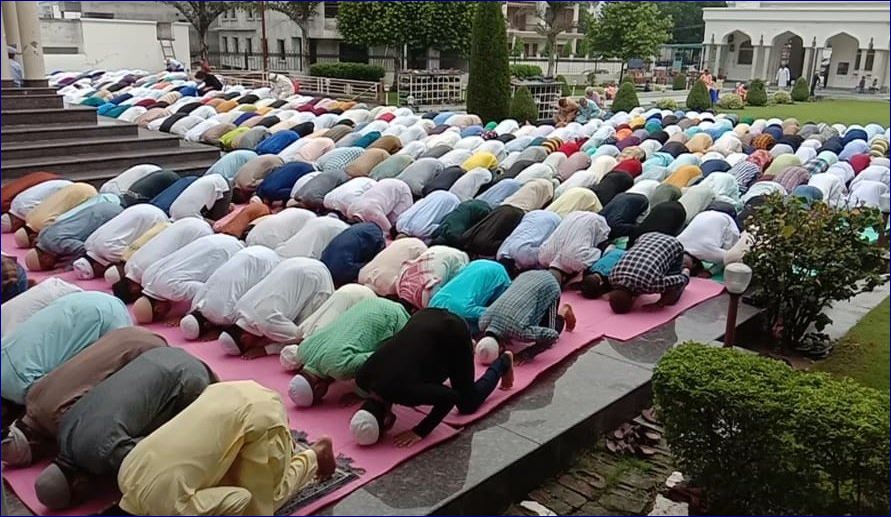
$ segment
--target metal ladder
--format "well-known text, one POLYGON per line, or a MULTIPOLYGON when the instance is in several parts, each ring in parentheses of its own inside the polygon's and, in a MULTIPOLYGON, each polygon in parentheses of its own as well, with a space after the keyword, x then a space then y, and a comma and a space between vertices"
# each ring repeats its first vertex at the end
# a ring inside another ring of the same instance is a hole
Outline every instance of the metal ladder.
POLYGON ((169 39, 159 39, 163 57, 165 59, 171 58, 176 59, 175 50, 173 40, 169 39))

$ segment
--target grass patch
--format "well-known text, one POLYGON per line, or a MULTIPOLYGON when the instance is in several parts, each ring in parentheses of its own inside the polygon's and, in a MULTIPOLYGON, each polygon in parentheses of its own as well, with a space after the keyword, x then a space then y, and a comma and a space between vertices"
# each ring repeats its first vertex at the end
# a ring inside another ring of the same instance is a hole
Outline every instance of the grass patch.
POLYGON ((891 380, 891 372, 889 348, 889 298, 886 299, 871 311, 838 342, 829 358, 818 363, 814 369, 838 376, 847 376, 866 386, 888 393, 891 380))
POLYGON ((748 116, 756 118, 770 118, 774 117, 783 119, 793 117, 798 119, 802 124, 808 121, 845 124, 846 125, 875 123, 887 127, 891 118, 891 107, 887 101, 831 100, 785 105, 772 105, 761 107, 747 107, 741 110, 719 110, 724 112, 737 114, 741 117, 748 116))

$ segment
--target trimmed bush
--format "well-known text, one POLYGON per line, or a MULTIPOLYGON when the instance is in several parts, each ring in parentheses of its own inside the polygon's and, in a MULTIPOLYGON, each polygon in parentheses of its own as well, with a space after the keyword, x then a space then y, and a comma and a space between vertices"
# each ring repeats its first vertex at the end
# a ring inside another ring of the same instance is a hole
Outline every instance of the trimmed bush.
POLYGON ((797 79, 791 92, 791 100, 798 102, 808 102, 810 94, 808 82, 805 77, 802 76, 797 79))
POLYGON ((536 65, 518 64, 510 64, 510 75, 519 79, 524 79, 543 76, 542 68, 536 65))
POLYGON ((773 96, 773 100, 775 104, 792 104, 793 98, 788 92, 784 91, 776 91, 773 96))
POLYGON ((682 90, 686 89, 687 79, 685 75, 680 73, 674 75, 672 83, 672 90, 682 90))
POLYGON ((724 109, 744 109, 745 104, 740 95, 733 93, 727 93, 722 95, 721 95, 718 101, 717 106, 724 109))
POLYGON ((765 85, 763 81, 759 79, 756 79, 751 81, 747 94, 747 104, 753 106, 766 106, 768 101, 765 85))
POLYGON ((625 111, 627 112, 640 105, 636 92, 636 90, 632 82, 623 81, 620 85, 610 109, 614 112, 625 111))
POLYGON ((687 109, 697 111, 705 111, 712 108, 711 98, 709 94, 708 89, 704 81, 698 80, 694 82, 685 102, 687 109))
POLYGON ((866 388, 848 379, 836 380, 824 374, 795 371, 780 362, 737 350, 687 343, 667 353, 655 369, 652 380, 654 396, 664 424, 667 441, 683 472, 691 477, 693 486, 703 487, 709 514, 766 515, 789 514, 888 514, 889 456, 889 394, 866 388))
POLYGON ((510 117, 516 120, 521 124, 525 122, 534 123, 538 120, 538 109, 530 92, 525 86, 521 86, 515 92, 510 104, 510 117))
POLYGON ((560 83, 561 93, 561 97, 568 97, 572 96, 572 89, 568 83, 567 79, 562 75, 557 75, 555 78, 556 81, 560 83))
POLYGON ((508 115, 511 94, 507 36, 504 16, 501 10, 501 4, 494 2, 481 2, 476 7, 472 26, 469 65, 469 74, 466 97, 466 103, 468 112, 477 114, 482 120, 501 120, 508 115))
POLYGON ((654 105, 661 110, 670 110, 675 111, 678 107, 677 102, 673 99, 667 98, 658 100, 654 105))
POLYGON ((380 66, 361 63, 339 62, 341 63, 317 63, 310 66, 310 75, 312 76, 369 81, 379 81, 384 77, 385 73, 384 69, 380 66))

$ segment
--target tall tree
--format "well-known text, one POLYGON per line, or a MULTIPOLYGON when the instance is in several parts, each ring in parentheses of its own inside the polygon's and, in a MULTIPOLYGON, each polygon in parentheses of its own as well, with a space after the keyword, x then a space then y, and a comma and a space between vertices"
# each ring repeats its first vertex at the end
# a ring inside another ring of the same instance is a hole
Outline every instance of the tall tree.
POLYGON ((340 5, 337 18, 338 28, 347 42, 360 45, 393 47, 401 55, 403 48, 416 49, 435 48, 441 50, 454 50, 466 55, 469 49, 471 25, 476 4, 469 2, 345 2, 340 5))
POLYGON ((469 112, 478 114, 484 122, 503 119, 508 115, 510 100, 510 78, 506 24, 500 2, 482 2, 477 6, 472 26, 468 85, 467 90, 467 108, 469 112))
POLYGON ((726 1, 696 1, 686 2, 658 2, 659 9, 663 14, 672 18, 673 24, 670 42, 679 44, 686 43, 699 43, 703 42, 704 32, 703 8, 710 7, 726 7, 726 1))
POLYGON ((620 82, 623 76, 627 62, 631 58, 648 59, 657 53, 659 46, 669 40, 672 23, 671 17, 663 14, 655 2, 630 2, 610 1, 603 4, 599 17, 590 26, 586 37, 592 50, 607 58, 617 58, 622 60, 620 71, 620 82))
POLYGON ((315 1, 274 1, 267 3, 267 8, 283 13, 300 28, 301 32, 301 49, 300 47, 301 61, 308 59, 309 51, 309 31, 308 29, 310 20, 318 14, 318 8, 321 2, 315 1))
POLYGON ((546 48, 551 50, 547 54, 548 59, 547 76, 552 77, 555 73, 557 49, 557 39, 559 35, 569 30, 574 26, 572 18, 572 11, 575 5, 579 3, 574 1, 547 1, 545 2, 538 2, 538 15, 539 21, 536 27, 536 32, 545 37, 546 43, 546 48))
POLYGON ((207 60, 208 54, 207 33, 210 26, 221 14, 232 7, 231 2, 182 1, 163 0, 164 3, 173 7, 194 27, 198 34, 200 39, 201 45, 200 55, 202 60, 207 60))

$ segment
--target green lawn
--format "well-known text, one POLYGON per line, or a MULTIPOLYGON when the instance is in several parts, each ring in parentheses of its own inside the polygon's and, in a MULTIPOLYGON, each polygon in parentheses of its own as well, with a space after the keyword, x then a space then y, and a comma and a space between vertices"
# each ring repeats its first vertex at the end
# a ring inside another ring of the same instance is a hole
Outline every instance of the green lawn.
POLYGON ((888 393, 891 376, 889 369, 889 311, 889 299, 887 298, 869 313, 837 344, 829 358, 818 363, 814 369, 836 375, 850 377, 863 385, 875 388, 888 393))
POLYGON ((730 113, 735 113, 741 116, 750 116, 756 118, 770 118, 774 117, 783 119, 791 117, 797 118, 802 124, 808 121, 848 124, 858 124, 877 123, 886 128, 889 124, 889 110, 891 106, 887 101, 829 100, 824 100, 816 102, 800 103, 788 105, 776 105, 761 107, 747 107, 742 110, 721 110, 730 113))

